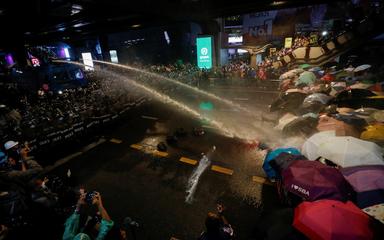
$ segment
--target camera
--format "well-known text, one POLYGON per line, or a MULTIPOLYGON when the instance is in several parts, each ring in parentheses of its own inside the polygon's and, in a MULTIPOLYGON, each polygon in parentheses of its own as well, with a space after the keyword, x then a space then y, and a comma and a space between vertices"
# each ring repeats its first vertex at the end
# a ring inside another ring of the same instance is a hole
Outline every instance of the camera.
POLYGON ((93 199, 97 192, 95 191, 91 191, 86 193, 85 202, 90 205, 92 205, 93 199))

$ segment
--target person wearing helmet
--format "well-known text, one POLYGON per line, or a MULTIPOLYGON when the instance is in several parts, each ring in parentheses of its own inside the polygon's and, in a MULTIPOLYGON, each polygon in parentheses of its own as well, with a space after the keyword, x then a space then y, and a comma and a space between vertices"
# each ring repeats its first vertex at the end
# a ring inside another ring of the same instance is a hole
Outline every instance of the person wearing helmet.
POLYGON ((18 148, 18 144, 19 146, 18 142, 13 141, 11 140, 12 141, 7 141, 4 145, 5 150, 8 151, 12 149, 14 149, 18 148))
POLYGON ((0 163, 0 173, 4 174, 12 179, 16 179, 24 181, 29 181, 36 176, 43 170, 41 166, 35 161, 30 157, 28 155, 29 150, 28 146, 20 147, 18 142, 12 141, 7 141, 4 145, 6 152, 6 161, 2 160, 0 163))

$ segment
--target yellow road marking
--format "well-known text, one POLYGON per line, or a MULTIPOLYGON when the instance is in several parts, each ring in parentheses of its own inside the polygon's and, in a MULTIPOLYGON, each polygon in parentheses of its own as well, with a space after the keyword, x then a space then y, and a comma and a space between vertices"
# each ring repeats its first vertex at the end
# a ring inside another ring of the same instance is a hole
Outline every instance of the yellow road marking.
POLYGON ((275 185, 272 183, 267 179, 263 177, 255 176, 253 176, 252 179, 252 181, 262 184, 271 185, 275 185))
POLYGON ((110 142, 118 144, 122 143, 122 140, 114 138, 112 138, 111 140, 110 138, 110 142))
POLYGON ((155 150, 154 149, 153 154, 156 155, 163 157, 167 157, 168 155, 168 153, 167 152, 157 151, 159 150, 155 150))
POLYGON ((142 150, 143 148, 143 146, 136 144, 131 144, 130 147, 135 149, 142 150))
POLYGON ((195 160, 184 157, 182 157, 178 160, 180 161, 188 164, 195 165, 197 164, 197 161, 195 160))
POLYGON ((214 171, 229 175, 233 175, 233 170, 226 168, 215 165, 212 165, 211 170, 214 171))

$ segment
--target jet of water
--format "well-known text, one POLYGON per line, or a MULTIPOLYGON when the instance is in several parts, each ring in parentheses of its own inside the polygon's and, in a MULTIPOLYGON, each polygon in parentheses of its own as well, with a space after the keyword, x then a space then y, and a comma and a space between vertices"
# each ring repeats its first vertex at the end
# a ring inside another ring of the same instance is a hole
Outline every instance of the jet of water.
MULTIPOLYGON (((164 103, 172 105, 186 113, 198 119, 206 121, 220 131, 226 136, 231 137, 237 136, 236 132, 232 131, 224 126, 224 124, 218 121, 205 117, 198 112, 192 109, 186 105, 169 97, 168 95, 163 94, 159 92, 154 89, 137 82, 124 76, 104 70, 102 71, 110 75, 114 75, 121 78, 129 84, 141 90, 146 93, 150 96, 164 103)), ((59 60, 53 60, 56 62, 68 63, 82 66, 86 66, 84 64, 76 62, 59 60)))
POLYGON ((197 188, 197 187, 200 177, 210 164, 211 162, 209 158, 215 150, 217 148, 214 146, 210 152, 207 155, 203 154, 202 158, 201 158, 197 167, 193 172, 190 177, 187 184, 187 189, 186 191, 187 195, 185 201, 185 202, 190 204, 192 203, 194 194, 197 188))
POLYGON ((260 115, 255 113, 244 107, 227 99, 220 97, 216 95, 200 89, 181 82, 176 80, 176 79, 169 78, 162 75, 151 72, 141 69, 127 65, 120 64, 103 61, 97 60, 93 60, 94 62, 113 66, 120 68, 134 71, 138 72, 164 80, 172 83, 192 90, 202 95, 204 95, 223 103, 230 106, 231 107, 242 111, 259 120, 260 116, 260 115))

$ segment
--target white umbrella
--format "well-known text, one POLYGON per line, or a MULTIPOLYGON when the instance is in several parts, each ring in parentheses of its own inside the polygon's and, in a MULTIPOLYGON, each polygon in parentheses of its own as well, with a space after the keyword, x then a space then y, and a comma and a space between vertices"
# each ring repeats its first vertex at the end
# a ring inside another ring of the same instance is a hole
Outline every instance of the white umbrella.
POLYGON ((290 113, 288 113, 286 114, 280 118, 277 126, 275 126, 275 129, 281 130, 289 123, 298 118, 298 117, 290 113))
POLYGON ((337 164, 342 167, 348 167, 362 165, 384 165, 383 155, 382 149, 375 143, 348 136, 334 136, 336 137, 331 137, 326 141, 318 145, 318 154, 323 157, 337 164))
POLYGON ((362 65, 361 65, 357 67, 352 71, 356 72, 363 71, 368 69, 372 66, 368 64, 364 64, 362 65))
POLYGON ((304 70, 299 68, 295 69, 293 69, 282 74, 279 78, 281 80, 289 78, 293 78, 297 76, 299 74, 303 72, 304 72, 304 70))
POLYGON ((305 141, 301 149, 302 154, 311 160, 316 160, 316 159, 321 156, 318 154, 318 150, 319 146, 320 145, 326 142, 331 138, 335 136, 337 136, 336 135, 335 131, 323 131, 313 135, 305 141))

